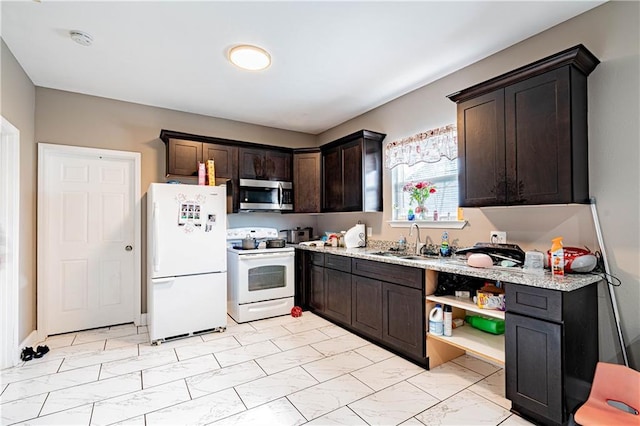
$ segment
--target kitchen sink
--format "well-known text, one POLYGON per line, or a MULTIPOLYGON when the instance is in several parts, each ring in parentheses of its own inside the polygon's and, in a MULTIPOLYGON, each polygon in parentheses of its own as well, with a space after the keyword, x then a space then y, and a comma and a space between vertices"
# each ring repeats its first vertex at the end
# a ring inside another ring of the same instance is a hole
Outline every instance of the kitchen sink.
POLYGON ((424 260, 437 258, 439 256, 408 254, 404 252, 378 251, 380 252, 373 252, 368 254, 389 257, 393 257, 401 259, 410 260, 424 260))

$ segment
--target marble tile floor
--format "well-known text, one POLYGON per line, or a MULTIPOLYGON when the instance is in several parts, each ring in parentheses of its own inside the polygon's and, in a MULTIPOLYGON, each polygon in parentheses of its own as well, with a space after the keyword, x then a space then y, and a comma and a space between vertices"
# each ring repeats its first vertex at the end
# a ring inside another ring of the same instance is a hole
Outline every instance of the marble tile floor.
POLYGON ((509 412, 509 403, 504 397, 504 372, 501 368, 467 355, 427 371, 309 312, 298 318, 286 316, 237 325, 230 317, 227 330, 150 346, 146 327, 123 325, 50 337, 44 343, 52 349, 43 357, 0 372, 0 412, 2 425, 268 425, 529 425, 526 421, 509 412))

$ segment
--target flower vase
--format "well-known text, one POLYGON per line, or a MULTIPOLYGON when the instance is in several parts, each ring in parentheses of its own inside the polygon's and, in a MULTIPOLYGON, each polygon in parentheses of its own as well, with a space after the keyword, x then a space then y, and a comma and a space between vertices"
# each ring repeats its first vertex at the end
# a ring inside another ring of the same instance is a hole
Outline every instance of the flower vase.
POLYGON ((416 220, 427 220, 427 212, 428 212, 427 208, 423 205, 418 205, 416 209, 416 220))

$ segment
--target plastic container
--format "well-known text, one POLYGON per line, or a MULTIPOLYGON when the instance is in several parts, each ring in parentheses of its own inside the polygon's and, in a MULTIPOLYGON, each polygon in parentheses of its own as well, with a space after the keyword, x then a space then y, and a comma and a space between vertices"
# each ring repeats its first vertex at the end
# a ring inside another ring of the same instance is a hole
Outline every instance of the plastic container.
POLYGON ((525 254, 525 258, 523 270, 525 272, 542 275, 544 274, 544 257, 543 253, 533 250, 535 251, 527 251, 525 254))
POLYGON ((403 251, 406 250, 407 241, 403 234, 402 236, 401 234, 399 241, 398 239, 398 249, 399 251, 403 251))
POLYGON ((202 163, 202 162, 198 164, 198 185, 205 185, 205 178, 206 174, 205 167, 205 163, 202 163))
POLYGON ((429 319, 429 332, 432 334, 441 336, 443 333, 443 310, 441 304, 437 304, 430 312, 429 319))
POLYGON ((444 336, 452 336, 452 307, 449 305, 444 305, 443 316, 443 332, 444 336))
POLYGON ((557 237, 552 239, 551 255, 551 264, 550 266, 553 277, 560 277, 564 276, 564 251, 562 242, 563 238, 561 237, 557 237))
POLYGON ((499 335, 500 334, 504 334, 505 328, 504 320, 499 319, 495 318, 489 318, 478 316, 472 316, 468 315, 465 317, 465 321, 474 328, 493 334, 499 335))
POLYGON ((449 245, 449 239, 448 232, 444 231, 442 235, 440 251, 440 255, 444 257, 452 256, 451 255, 451 251, 449 245))

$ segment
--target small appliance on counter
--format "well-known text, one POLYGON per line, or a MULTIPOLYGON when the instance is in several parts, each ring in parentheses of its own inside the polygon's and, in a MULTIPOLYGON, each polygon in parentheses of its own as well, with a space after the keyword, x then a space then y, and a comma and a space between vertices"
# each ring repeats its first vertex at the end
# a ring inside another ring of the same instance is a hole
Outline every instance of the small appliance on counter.
POLYGON ((283 230, 280 231, 281 238, 284 238, 288 243, 293 244, 297 244, 303 242, 309 241, 312 237, 312 229, 314 228, 308 227, 303 228, 297 227, 295 229, 283 230))

